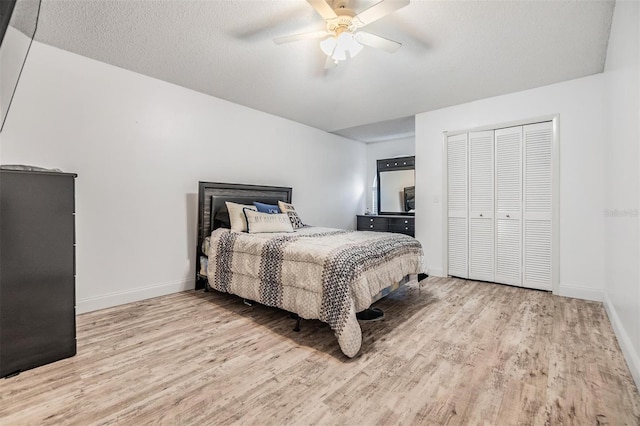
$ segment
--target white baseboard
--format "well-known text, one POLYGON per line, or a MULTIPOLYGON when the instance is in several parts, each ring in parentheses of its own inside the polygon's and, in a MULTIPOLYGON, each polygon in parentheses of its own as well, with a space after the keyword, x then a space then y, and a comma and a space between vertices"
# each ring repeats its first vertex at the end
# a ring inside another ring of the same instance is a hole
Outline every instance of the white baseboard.
POLYGON ((133 302, 192 289, 195 287, 194 279, 184 280, 159 284, 117 292, 76 300, 76 313, 80 314, 133 302))
POLYGON ((602 290, 594 289, 571 285, 564 284, 560 284, 558 296, 570 297, 587 300, 602 302, 604 294, 602 290))
POLYGON ((628 366, 637 387, 640 388, 640 358, 638 354, 635 350, 633 344, 624 328, 614 307, 607 295, 605 293, 603 303, 611 324, 628 366))

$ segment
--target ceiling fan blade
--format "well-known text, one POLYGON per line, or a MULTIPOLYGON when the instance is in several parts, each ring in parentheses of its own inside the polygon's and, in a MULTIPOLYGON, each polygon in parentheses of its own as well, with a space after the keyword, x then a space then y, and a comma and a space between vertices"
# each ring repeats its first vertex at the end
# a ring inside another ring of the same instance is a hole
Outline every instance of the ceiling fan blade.
POLYGON ((359 28, 360 28, 386 16, 399 9, 406 6, 410 3, 410 0, 382 0, 382 1, 361 12, 354 17, 354 21, 359 28))
POLYGON ((307 0, 310 5, 326 20, 333 19, 337 17, 337 15, 333 9, 329 6, 325 0, 307 0))
POLYGON ((314 32, 304 33, 285 36, 277 37, 273 39, 275 44, 280 44, 298 41, 301 40, 322 38, 323 37, 331 35, 331 33, 327 31, 318 31, 314 32))
POLYGON ((380 49, 390 53, 396 52, 402 45, 401 43, 366 32, 359 31, 355 35, 355 40, 364 45, 380 49))

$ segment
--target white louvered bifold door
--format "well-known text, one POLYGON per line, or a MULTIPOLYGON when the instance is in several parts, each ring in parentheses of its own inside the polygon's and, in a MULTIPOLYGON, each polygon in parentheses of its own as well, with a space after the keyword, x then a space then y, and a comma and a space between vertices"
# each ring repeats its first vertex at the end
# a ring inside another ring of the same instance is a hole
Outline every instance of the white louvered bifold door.
POLYGON ((494 131, 475 132, 469 133, 468 149, 469 173, 469 278, 477 280, 494 281, 494 135, 494 131))
POLYGON ((552 164, 553 130, 551 122, 547 122, 523 126, 524 146, 523 187, 524 191, 523 228, 523 286, 537 289, 552 290, 552 281, 551 277, 552 265, 552 164))
POLYGON ((468 225, 467 221, 468 201, 467 145, 467 134, 447 137, 447 193, 448 225, 447 229, 448 247, 448 275, 464 278, 468 278, 468 225))
POLYGON ((495 262, 495 281, 501 283, 520 286, 522 282, 521 266, 522 246, 522 126, 495 130, 495 177, 496 181, 495 230, 496 257, 495 262))

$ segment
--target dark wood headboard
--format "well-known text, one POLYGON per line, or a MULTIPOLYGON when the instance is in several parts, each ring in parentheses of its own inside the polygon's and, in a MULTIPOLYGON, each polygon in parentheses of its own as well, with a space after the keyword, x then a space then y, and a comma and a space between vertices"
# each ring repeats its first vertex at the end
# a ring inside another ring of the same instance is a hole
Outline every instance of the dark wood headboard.
POLYGON ((202 253, 201 246, 203 241, 218 225, 214 219, 217 211, 224 206, 226 201, 229 201, 242 204, 251 204, 255 201, 271 204, 276 204, 280 200, 291 204, 292 198, 292 188, 288 187, 268 186, 224 183, 204 182, 199 182, 198 201, 198 235, 196 253, 196 289, 204 288, 204 284, 203 277, 199 276, 200 268, 200 256, 206 254, 202 253))

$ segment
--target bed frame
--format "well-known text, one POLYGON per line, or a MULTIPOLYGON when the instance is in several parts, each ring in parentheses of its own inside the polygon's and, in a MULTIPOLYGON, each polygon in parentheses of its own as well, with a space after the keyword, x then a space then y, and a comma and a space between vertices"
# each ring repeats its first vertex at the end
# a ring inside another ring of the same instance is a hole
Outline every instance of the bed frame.
POLYGON ((292 187, 286 187, 253 185, 226 183, 204 182, 200 181, 198 195, 198 233, 196 253, 195 284, 195 289, 204 289, 207 281, 206 276, 200 275, 200 257, 205 255, 201 248, 203 240, 214 230, 220 227, 221 223, 215 218, 216 213, 224 206, 226 201, 242 204, 251 204, 255 201, 276 205, 279 200, 290 204, 292 200, 292 187))
MULTIPOLYGON (((292 187, 269 186, 238 184, 206 182, 200 181, 199 185, 198 200, 198 233, 196 253, 195 284, 196 290, 201 289, 209 290, 207 276, 200 274, 200 262, 201 256, 207 256, 202 250, 202 244, 204 240, 214 230, 221 227, 221 222, 216 219, 216 213, 229 201, 242 204, 251 204, 254 200, 268 204, 275 204, 279 201, 292 203, 292 187)), ((409 283, 417 283, 421 278, 418 274, 408 275, 399 282, 393 283, 373 297, 373 301, 378 300, 402 286, 409 283)), ((297 320, 293 331, 300 331, 300 325, 301 317, 294 313, 290 313, 292 319, 297 320)), ((245 300, 248 305, 253 302, 245 300)))

